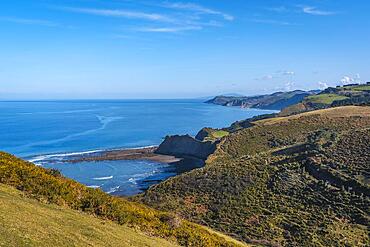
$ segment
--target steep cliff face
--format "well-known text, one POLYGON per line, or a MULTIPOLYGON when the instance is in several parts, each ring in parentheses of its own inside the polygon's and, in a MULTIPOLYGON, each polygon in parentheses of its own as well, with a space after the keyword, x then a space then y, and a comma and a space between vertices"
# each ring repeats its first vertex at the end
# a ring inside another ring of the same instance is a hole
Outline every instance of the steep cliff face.
POLYGON ((197 140, 192 137, 188 135, 179 136, 178 134, 174 136, 167 136, 163 142, 160 145, 156 151, 156 153, 161 154, 178 156, 182 157, 183 156, 189 156, 201 159, 205 159, 211 154, 215 151, 217 143, 215 142, 204 142, 197 140))
POLYGON ((195 137, 196 140, 203 141, 205 140, 205 138, 209 137, 213 129, 212 128, 208 128, 207 127, 203 128, 199 131, 195 137))

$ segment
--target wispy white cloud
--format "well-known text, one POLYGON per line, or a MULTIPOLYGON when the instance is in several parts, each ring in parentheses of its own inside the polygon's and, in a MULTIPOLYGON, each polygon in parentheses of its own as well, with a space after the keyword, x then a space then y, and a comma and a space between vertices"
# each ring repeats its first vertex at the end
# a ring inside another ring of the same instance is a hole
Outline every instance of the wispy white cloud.
POLYGON ((335 15, 336 13, 337 12, 327 11, 321 10, 316 7, 308 6, 301 6, 301 8, 302 12, 307 14, 314 15, 324 16, 335 15))
POLYGON ((327 83, 325 82, 319 81, 318 83, 320 91, 321 90, 323 90, 329 87, 327 83))
POLYGON ((279 13, 302 13, 311 15, 324 16, 334 15, 338 13, 336 12, 324 10, 319 9, 318 7, 301 5, 297 5, 294 7, 281 6, 268 8, 266 9, 268 10, 279 13))
POLYGON ((360 74, 356 74, 355 76, 343 76, 340 82, 342 83, 340 84, 346 85, 344 84, 357 83, 361 83, 361 78, 360 74))
POLYGON ((355 82, 354 81, 354 79, 353 78, 348 76, 344 76, 341 80, 342 85, 343 84, 347 84, 355 82))
POLYGON ((361 78, 360 74, 357 73, 355 76, 355 78, 354 78, 356 82, 360 83, 361 82, 361 78))
POLYGON ((63 10, 77 13, 81 13, 93 15, 103 16, 114 17, 132 19, 139 19, 153 21, 169 22, 173 22, 174 20, 168 16, 162 14, 154 13, 150 13, 135 11, 124 10, 118 9, 106 9, 84 8, 80 8, 64 7, 63 10))
POLYGON ((200 26, 184 26, 180 27, 144 27, 135 29, 136 31, 143 32, 162 33, 175 33, 187 31, 194 30, 200 30, 204 29, 200 26))
POLYGON ((136 19, 142 21, 142 23, 136 23, 137 27, 132 27, 132 30, 143 32, 173 33, 196 30, 202 30, 208 27, 224 27, 225 20, 230 21, 234 20, 234 17, 225 13, 201 6, 197 4, 176 2, 176 3, 165 2, 160 4, 145 4, 149 6, 155 7, 155 12, 136 11, 124 9, 94 8, 59 7, 57 9, 70 12, 91 15, 102 16, 116 18, 136 19), (167 23, 165 27, 158 27, 158 25, 152 25, 155 23, 167 23), (209 15, 214 15, 222 17, 215 20, 212 20, 209 15), (166 11, 162 13, 161 9, 166 11))
POLYGON ((29 25, 34 25, 50 27, 60 27, 63 26, 58 23, 46 20, 36 19, 29 19, 14 17, 1 17, 0 15, 0 21, 10 22, 18 24, 29 25))
POLYGON ((222 27, 225 25, 221 22, 215 21, 213 20, 211 20, 207 22, 189 22, 189 24, 191 24, 207 27, 222 27))
POLYGON ((166 2, 161 5, 164 7, 174 9, 182 10, 186 10, 199 13, 202 14, 217 15, 222 17, 226 20, 228 21, 232 21, 236 18, 234 16, 224 13, 220 11, 214 10, 197 4, 191 3, 184 3, 180 2, 172 3, 166 2))

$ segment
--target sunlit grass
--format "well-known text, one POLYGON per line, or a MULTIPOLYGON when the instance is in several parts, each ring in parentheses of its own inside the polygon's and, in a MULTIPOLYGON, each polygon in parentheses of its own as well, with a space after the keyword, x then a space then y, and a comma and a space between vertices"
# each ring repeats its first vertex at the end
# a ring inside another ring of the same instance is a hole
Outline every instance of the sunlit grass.
POLYGON ((321 104, 325 104, 329 105, 333 103, 335 101, 344 100, 348 98, 348 97, 335 94, 320 94, 318 95, 308 96, 306 99, 311 102, 314 103, 321 104))

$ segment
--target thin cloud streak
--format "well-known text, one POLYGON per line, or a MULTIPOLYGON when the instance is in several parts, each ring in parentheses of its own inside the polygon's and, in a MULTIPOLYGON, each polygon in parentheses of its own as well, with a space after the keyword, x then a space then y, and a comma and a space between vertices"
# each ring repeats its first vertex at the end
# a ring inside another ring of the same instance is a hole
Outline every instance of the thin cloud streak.
POLYGON ((158 28, 146 27, 136 29, 136 31, 143 32, 162 33, 176 33, 185 31, 196 30, 200 30, 204 29, 200 26, 188 26, 184 27, 162 27, 158 28))
POLYGON ((225 20, 230 21, 232 21, 236 18, 233 16, 219 11, 204 7, 200 5, 192 3, 180 3, 182 2, 173 3, 165 2, 165 3, 160 6, 162 6, 166 8, 181 10, 186 10, 203 14, 215 15, 222 16, 225 20))
POLYGON ((164 3, 152 5, 164 9, 168 9, 173 10, 169 13, 163 14, 158 10, 155 12, 151 12, 137 11, 126 9, 91 8, 79 7, 57 7, 57 9, 69 12, 82 14, 99 16, 117 18, 135 19, 149 22, 144 24, 144 28, 140 27, 133 27, 133 30, 142 32, 173 33, 196 30, 202 30, 208 27, 223 27, 224 25, 223 21, 218 18, 218 20, 214 20, 210 19, 211 15, 214 17, 222 17, 223 20, 228 21, 233 21, 234 17, 225 13, 208 8, 192 3, 182 3, 178 2, 176 3, 164 2, 164 3), (163 23, 171 23, 170 27, 150 27, 152 22, 163 23))
POLYGON ((320 10, 318 8, 309 6, 303 6, 302 8, 302 12, 308 14, 312 15, 327 16, 336 14, 335 12, 320 10))
POLYGON ((71 12, 87 14, 100 16, 113 17, 121 18, 134 19, 139 19, 153 21, 170 22, 175 21, 171 18, 167 16, 160 14, 154 13, 150 13, 134 11, 125 10, 113 9, 106 9, 84 8, 76 8, 66 7, 61 9, 71 12))
POLYGON ((337 12, 320 10, 319 8, 312 6, 296 5, 295 8, 289 8, 285 6, 283 6, 267 8, 267 10, 279 13, 298 13, 302 14, 302 13, 311 15, 324 16, 328 16, 337 14, 337 12))

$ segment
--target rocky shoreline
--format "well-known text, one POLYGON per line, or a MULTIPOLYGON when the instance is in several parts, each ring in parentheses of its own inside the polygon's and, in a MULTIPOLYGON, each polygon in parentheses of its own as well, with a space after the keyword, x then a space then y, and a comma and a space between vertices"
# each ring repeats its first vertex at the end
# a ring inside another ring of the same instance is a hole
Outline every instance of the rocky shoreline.
POLYGON ((181 155, 161 154, 157 153, 159 146, 154 146, 152 147, 147 147, 141 148, 109 150, 105 151, 98 152, 90 154, 81 154, 73 156, 63 162, 69 163, 92 162, 106 161, 133 160, 144 160, 162 163, 166 163, 174 167, 177 175, 190 171, 194 169, 203 167, 205 162, 204 159, 185 154, 181 155))
MULTIPOLYGON (((61 161, 60 159, 56 159, 56 162, 62 162, 76 164, 86 162, 122 161, 138 160, 156 162, 169 165, 166 169, 162 171, 165 175, 171 173, 170 177, 182 174, 191 171, 195 169, 204 167, 205 161, 209 155, 213 153, 216 148, 218 141, 202 141, 188 135, 176 135, 174 136, 167 136, 163 142, 158 146, 154 146, 139 148, 123 149, 105 150, 103 151, 89 152, 68 156, 68 158, 61 161)), ((156 174, 135 182, 141 191, 146 191, 151 186, 159 183, 169 177, 167 176, 159 176, 156 174)), ((122 194, 121 190, 110 194, 117 196, 127 196, 127 194, 122 194)), ((122 162, 123 165, 127 163, 122 162)))

